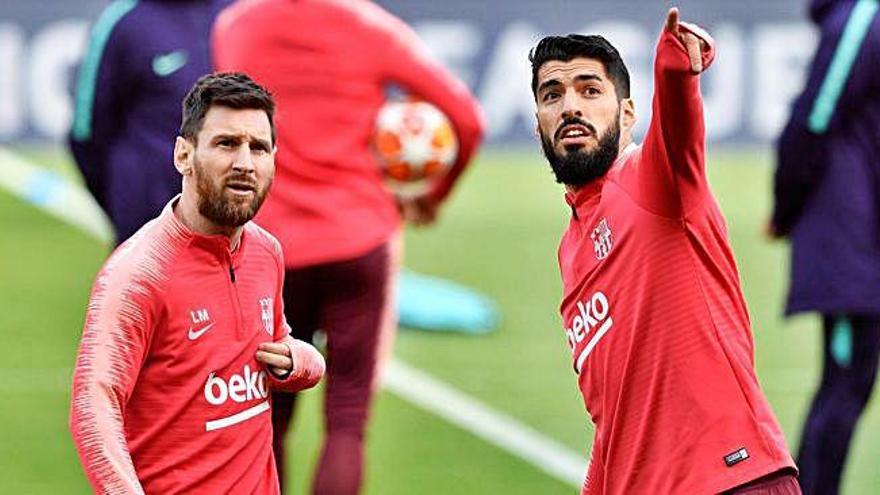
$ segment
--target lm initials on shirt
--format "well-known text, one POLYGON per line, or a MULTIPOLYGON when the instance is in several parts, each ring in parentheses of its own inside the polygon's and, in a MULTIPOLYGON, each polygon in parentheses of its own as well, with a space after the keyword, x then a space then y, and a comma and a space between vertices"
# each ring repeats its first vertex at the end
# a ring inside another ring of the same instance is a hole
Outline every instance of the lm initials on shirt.
POLYGON ((189 328, 188 333, 188 339, 192 341, 196 340, 209 330, 214 324, 211 319, 207 309, 202 308, 190 312, 192 324, 189 328))
POLYGON ((606 295, 602 291, 597 291, 590 297, 576 303, 578 312, 572 320, 571 325, 564 330, 568 343, 574 356, 579 346, 586 338, 591 333, 595 330, 594 334, 576 357, 575 366, 575 371, 579 374, 585 360, 594 349, 598 342, 611 328, 613 324, 613 320, 610 314, 610 304, 606 295))

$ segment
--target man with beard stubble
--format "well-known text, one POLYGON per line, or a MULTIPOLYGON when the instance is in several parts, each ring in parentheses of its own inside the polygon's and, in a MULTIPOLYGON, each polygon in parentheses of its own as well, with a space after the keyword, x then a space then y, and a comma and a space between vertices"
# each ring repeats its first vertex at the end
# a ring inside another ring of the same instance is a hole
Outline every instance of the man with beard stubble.
POLYGON ((560 309, 579 387, 596 432, 582 494, 797 494, 796 470, 778 424, 760 388, 755 372, 750 322, 724 220, 706 179, 704 149, 705 133, 698 76, 714 58, 713 40, 702 29, 679 21, 677 8, 669 11, 656 51, 653 114, 642 146, 631 142, 636 113, 629 95, 629 74, 616 49, 601 36, 552 36, 542 39, 530 53, 538 133, 556 180, 566 186, 565 198, 571 209, 571 222, 561 241, 558 256, 565 291, 560 309))
POLYGON ((183 104, 183 122, 174 149, 174 165, 183 177, 181 194, 171 200, 158 217, 144 226, 112 254, 97 276, 90 299, 73 381, 70 427, 81 462, 94 490, 99 493, 247 493, 276 494, 280 491, 272 448, 270 391, 297 391, 314 386, 323 376, 325 364, 321 355, 310 345, 290 337, 282 303, 283 263, 279 242, 252 222, 273 181, 275 148, 274 102, 268 92, 243 74, 227 73, 203 76, 190 91, 183 104))

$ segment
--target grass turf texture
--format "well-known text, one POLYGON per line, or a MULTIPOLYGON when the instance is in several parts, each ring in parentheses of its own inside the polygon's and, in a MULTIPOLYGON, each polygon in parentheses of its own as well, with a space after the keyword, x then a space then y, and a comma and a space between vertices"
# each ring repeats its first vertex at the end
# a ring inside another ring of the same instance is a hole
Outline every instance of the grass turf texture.
MULTIPOLYGON (((466 175, 436 227, 407 232, 406 265, 416 271, 453 279, 495 297, 504 313, 499 331, 484 337, 402 332, 397 343, 397 356, 526 423, 578 452, 587 452, 592 431, 581 403, 557 315, 560 286, 555 259, 556 245, 569 213, 562 197, 536 150, 486 152, 466 175)), ((91 280, 107 252, 106 247, 0 191, 0 225, 5 233, 0 244, 0 385, 5 400, 0 415, 0 493, 89 493, 67 431, 68 385, 91 280)), ((759 377, 794 449, 819 369, 818 322, 811 316, 784 322, 779 317, 786 281, 786 245, 767 243, 760 234, 769 206, 769 156, 761 152, 717 152, 710 152, 709 176, 727 217, 754 326, 759 377)), ((577 492, 520 460, 386 393, 381 393, 376 403, 369 444, 365 494, 451 493, 560 494, 577 492)), ((846 475, 844 494, 873 493, 880 484, 880 473, 873 464, 880 455, 880 420, 874 400, 857 431, 846 475)), ((291 443, 294 494, 304 494, 317 455, 320 432, 319 391, 304 394, 291 443)), ((64 174, 70 171, 68 159, 53 151, 27 150, 29 157, 64 174)))

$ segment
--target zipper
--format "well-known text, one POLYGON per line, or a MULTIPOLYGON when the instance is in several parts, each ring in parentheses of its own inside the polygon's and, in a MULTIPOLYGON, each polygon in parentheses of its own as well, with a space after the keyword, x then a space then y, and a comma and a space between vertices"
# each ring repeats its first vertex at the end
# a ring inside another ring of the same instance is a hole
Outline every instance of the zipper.
POLYGON ((236 278, 232 260, 231 254, 227 253, 228 268, 229 274, 229 285, 232 296, 233 309, 236 316, 236 339, 241 339, 243 331, 243 317, 239 293, 236 282, 236 278))

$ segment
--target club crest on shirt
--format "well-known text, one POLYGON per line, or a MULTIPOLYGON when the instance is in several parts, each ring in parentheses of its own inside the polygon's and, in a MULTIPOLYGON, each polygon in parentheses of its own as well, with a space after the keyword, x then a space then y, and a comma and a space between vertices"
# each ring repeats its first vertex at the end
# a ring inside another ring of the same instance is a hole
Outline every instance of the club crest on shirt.
POLYGON ((264 330, 270 335, 273 335, 274 310, 273 305, 273 299, 270 297, 264 297, 259 299, 259 303, 261 311, 261 319, 264 326, 264 330))
POLYGON ((597 259, 601 260, 606 258, 610 252, 613 246, 612 232, 608 224, 607 219, 603 217, 597 226, 592 232, 590 236, 594 243, 594 251, 597 259))

